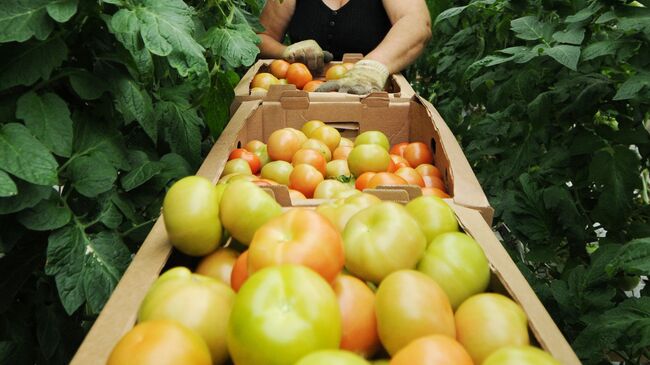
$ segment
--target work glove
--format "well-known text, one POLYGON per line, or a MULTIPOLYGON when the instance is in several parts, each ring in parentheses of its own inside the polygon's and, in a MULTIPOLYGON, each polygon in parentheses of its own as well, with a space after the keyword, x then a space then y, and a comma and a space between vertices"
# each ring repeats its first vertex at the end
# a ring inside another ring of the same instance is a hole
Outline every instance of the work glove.
POLYGON ((305 64, 310 71, 318 71, 323 68, 325 61, 325 56, 323 51, 316 41, 312 40, 304 40, 287 46, 282 55, 282 58, 289 63, 299 62, 305 64))
POLYGON ((371 60, 361 60, 356 63, 342 78, 326 82, 317 88, 315 92, 323 92, 336 91, 346 93, 361 95, 365 95, 374 92, 383 90, 389 75, 389 71, 385 65, 377 61, 371 60))

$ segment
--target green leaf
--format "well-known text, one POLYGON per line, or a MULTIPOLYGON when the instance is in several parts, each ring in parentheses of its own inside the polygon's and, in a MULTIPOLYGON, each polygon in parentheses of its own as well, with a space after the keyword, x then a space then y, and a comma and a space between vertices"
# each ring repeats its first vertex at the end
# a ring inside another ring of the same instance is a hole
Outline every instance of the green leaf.
POLYGON ((92 198, 111 189, 117 177, 117 172, 113 166, 106 160, 92 156, 80 156, 75 158, 69 165, 69 173, 72 185, 79 193, 87 197, 92 198))
POLYGON ((8 172, 15 176, 32 183, 40 185, 53 185, 57 184, 58 180, 57 172, 58 164, 54 158, 46 148, 37 139, 32 136, 27 128, 20 124, 14 123, 4 124, 0 130, 0 169, 8 172))
POLYGON ((74 122, 74 136, 73 149, 76 155, 92 155, 109 162, 117 169, 128 170, 130 167, 127 157, 125 144, 123 138, 115 128, 102 121, 82 115, 76 115, 74 122))
POLYGON ((161 172, 163 168, 162 164, 159 162, 151 161, 147 161, 142 164, 136 167, 127 174, 121 178, 122 187, 127 191, 132 190, 148 181, 153 177, 161 172))
POLYGON ((111 200, 107 200, 103 207, 103 208, 99 215, 99 221, 103 224, 110 229, 117 229, 123 221, 123 216, 119 209, 111 200))
POLYGON ((567 23, 574 23, 581 22, 588 19, 595 14, 602 8, 602 5, 595 2, 589 6, 580 10, 580 11, 573 15, 567 17, 565 21, 567 23))
POLYGON ((440 22, 446 19, 448 19, 456 16, 463 12, 468 6, 462 6, 460 7, 456 7, 450 8, 440 13, 436 18, 434 24, 436 25, 440 22))
POLYGON ((219 71, 215 76, 214 80, 214 84, 206 95, 202 103, 205 115, 204 119, 213 137, 218 137, 228 123, 230 115, 230 106, 234 98, 234 92, 233 88, 230 84, 227 75, 219 71))
POLYGON ((46 8, 52 2, 49 0, 5 0, 0 3, 0 43, 13 42, 11 41, 23 42, 33 37, 40 40, 46 39, 52 31, 53 27, 52 23, 47 15, 46 8))
POLYGON ((627 274, 642 275, 646 275, 650 274, 650 236, 649 238, 637 239, 629 242, 620 248, 618 255, 607 265, 606 270, 609 276, 613 276, 619 272, 623 271, 627 274))
POLYGON ((223 58, 232 67, 249 66, 254 62, 259 51, 257 45, 260 41, 259 37, 254 33, 248 25, 239 24, 232 27, 224 28, 213 27, 203 36, 202 43, 206 48, 210 48, 213 53, 223 58))
POLYGON ((116 109, 121 112, 127 124, 135 120, 141 125, 145 132, 155 144, 157 140, 158 131, 156 122, 153 118, 153 107, 150 95, 137 84, 134 80, 124 77, 114 81, 114 93, 116 97, 116 109))
POLYGON ((561 31, 555 32, 552 37, 557 41, 561 43, 571 44, 575 45, 579 45, 583 43, 585 33, 585 29, 581 28, 574 28, 561 31))
POLYGON ((545 50, 546 54, 564 66, 574 71, 577 71, 577 66, 580 56, 580 46, 562 45, 558 45, 553 47, 552 47, 545 50))
POLYGON ((18 194, 10 197, 0 197, 0 214, 10 214, 21 211, 26 208, 30 208, 38 204, 42 200, 48 197, 52 194, 53 190, 51 186, 36 185, 19 180, 16 182, 18 194))
POLYGON ((36 41, 29 41, 25 43, 18 43, 7 45, 6 56, 0 67, 0 90, 4 90, 16 86, 21 85, 28 86, 33 84, 40 79, 48 79, 54 69, 60 66, 67 57, 67 53, 68 49, 65 43, 58 37, 52 37, 42 42, 36 41))
POLYGON ((192 108, 188 105, 181 104, 169 101, 162 101, 156 104, 156 111, 157 119, 166 121, 165 132, 165 139, 169 144, 173 152, 182 156, 193 165, 198 165, 200 158, 201 127, 203 123, 196 113, 196 109, 192 108))
POLYGON ((77 11, 78 0, 54 0, 49 3, 46 8, 49 15, 56 21, 60 23, 67 22, 77 11))
POLYGON ((8 197, 16 195, 18 192, 16 185, 9 175, 0 169, 0 197, 8 197))
POLYGON ((66 207, 60 204, 57 197, 56 199, 43 200, 34 207, 21 211, 18 216, 19 222, 28 229, 38 231, 45 231, 57 229, 69 223, 72 217, 72 212, 66 207))
POLYGON ((607 11, 598 17, 595 22, 597 24, 601 24, 606 23, 610 21, 615 20, 617 17, 615 12, 613 11, 607 11))
POLYGON ((616 94, 613 99, 616 100, 625 100, 632 99, 638 96, 638 93, 645 87, 650 85, 650 73, 639 73, 632 76, 625 81, 619 88, 616 94))
POLYGON ((534 16, 527 16, 518 18, 511 21, 511 30, 515 32, 515 37, 526 40, 535 40, 547 38, 552 32, 553 26, 549 24, 541 22, 534 16))
POLYGON ((70 117, 70 113, 66 104, 57 94, 49 93, 40 96, 33 92, 29 92, 18 99, 17 106, 16 117, 23 120, 34 136, 35 136, 47 147, 54 153, 60 156, 69 157, 72 150, 72 142, 73 136, 72 121, 70 117))
POLYGON ((83 69, 79 69, 78 71, 70 75, 69 78, 70 83, 75 92, 83 99, 88 100, 97 100, 107 89, 105 86, 105 82, 99 77, 83 69))
POLYGON ((112 17, 104 17, 110 32, 114 34, 120 43, 128 50, 132 57, 133 64, 142 78, 147 79, 151 78, 153 74, 154 68, 153 60, 150 52, 145 47, 139 33, 140 29, 138 20, 134 13, 130 11, 119 11, 112 17))
POLYGON ((589 44, 582 52, 582 60, 586 61, 594 59, 598 57, 609 55, 614 55, 622 44, 622 42, 618 40, 606 40, 589 44))

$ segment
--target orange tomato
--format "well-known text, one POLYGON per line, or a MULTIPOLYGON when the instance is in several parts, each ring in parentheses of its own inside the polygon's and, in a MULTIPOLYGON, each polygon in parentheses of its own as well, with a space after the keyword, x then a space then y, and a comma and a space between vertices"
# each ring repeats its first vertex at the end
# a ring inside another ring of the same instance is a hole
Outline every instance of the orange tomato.
POLYGON ((313 166, 304 163, 295 166, 289 177, 289 188, 300 191, 303 194, 308 198, 312 198, 316 188, 324 179, 323 174, 313 166))
POLYGON ((242 148, 239 148, 232 151, 229 156, 228 160, 231 160, 240 158, 246 161, 249 165, 252 173, 254 174, 258 173, 261 167, 261 163, 257 155, 252 152, 242 148))
POLYGON ((379 339, 377 331, 377 327, 375 311, 375 294, 365 283, 355 277, 348 275, 339 275, 335 280, 333 284, 333 288, 338 300, 340 310, 342 319, 342 335, 340 347, 342 349, 354 352, 366 358, 372 356, 379 346, 379 339))
POLYGON ((310 138, 314 139, 319 140, 325 144, 328 148, 331 151, 335 150, 340 143, 341 137, 340 133, 334 128, 328 125, 324 125, 316 129, 311 133, 310 138))
POLYGON ((291 64, 283 60, 278 59, 276 60, 275 60, 271 63, 270 68, 271 74, 273 74, 276 78, 280 79, 284 79, 285 78, 290 65, 291 64))
POLYGON ((409 144, 408 142, 404 142, 393 145, 390 149, 389 152, 391 155, 397 155, 403 157, 403 155, 404 151, 409 144))
POLYGON ((418 174, 416 170, 410 167, 403 167, 396 170, 395 174, 406 180, 408 184, 413 185, 417 185, 421 187, 425 187, 425 183, 422 177, 418 174))
POLYGON ((426 187, 431 187, 446 191, 446 188, 444 183, 440 178, 433 176, 426 175, 421 177, 424 183, 425 188, 426 187))
POLYGON ((413 341, 394 355, 389 364, 390 365, 445 365, 449 364, 458 365, 474 365, 472 359, 462 345, 452 338, 442 335, 429 335, 431 336, 422 337, 413 341))
POLYGON ((232 288, 236 293, 239 289, 248 278, 248 250, 246 250, 236 260, 232 270, 230 284, 232 288))
POLYGON ((304 265, 310 268, 322 276, 327 282, 332 282, 340 272, 344 264, 343 241, 341 235, 332 223, 314 210, 306 209, 291 209, 281 215, 270 220, 257 230, 249 246, 248 268, 250 273, 254 273, 265 267, 286 264, 304 265))
POLYGON ((418 166, 422 164, 429 164, 433 162, 433 154, 430 148, 425 144, 421 142, 415 142, 410 144, 403 150, 403 157, 408 161, 411 166, 418 166))
POLYGON ((422 188, 421 188, 423 197, 424 196, 436 196, 442 198, 450 198, 450 196, 444 191, 437 188, 429 187, 424 187, 422 188))
POLYGON ((328 163, 332 158, 332 154, 330 149, 321 141, 316 139, 310 138, 307 141, 302 144, 301 148, 306 149, 312 149, 317 151, 323 155, 328 163))
POLYGON ((301 148, 301 140, 299 135, 292 130, 284 128, 273 132, 269 137, 267 145, 267 151, 271 160, 281 160, 291 162, 293 155, 301 148))
POLYGON ((341 64, 337 64, 330 67, 327 71, 325 76, 327 81, 332 80, 336 80, 341 78, 346 74, 348 70, 345 66, 341 64))
POLYGON ((321 80, 312 80, 305 84, 302 89, 304 91, 311 92, 315 92, 318 87, 322 84, 325 83, 321 80))
POLYGON ((410 166, 406 160, 402 157, 398 155, 392 154, 391 153, 390 157, 393 164, 391 165, 393 169, 393 171, 387 171, 390 172, 394 172, 399 169, 403 167, 410 167, 410 166))
POLYGON ((297 87, 301 89, 310 81, 312 81, 313 77, 308 69, 304 64, 300 63, 294 63, 289 66, 286 74, 286 78, 288 83, 293 84, 297 87))
POLYGON ((294 155, 292 159, 292 164, 294 167, 300 164, 307 164, 312 166, 316 168, 321 174, 326 175, 326 167, 327 163, 325 159, 322 154, 315 150, 309 149, 299 149, 294 155))
POLYGON ((195 271, 196 273, 214 278, 230 286, 231 282, 231 274, 238 255, 236 251, 226 248, 222 248, 203 258, 199 263, 195 271))
POLYGON ((251 88, 261 88, 267 90, 269 89, 271 85, 279 84, 279 81, 276 77, 269 73, 260 73, 255 75, 253 79, 251 84, 251 88))
POLYGON ((333 160, 347 160, 347 158, 353 147, 349 146, 341 146, 339 145, 334 151, 332 156, 333 160))
POLYGON ((387 172, 380 172, 375 174, 369 182, 366 187, 369 188, 375 188, 382 185, 408 185, 407 181, 401 177, 395 174, 387 172))
POLYGON ((293 202, 296 200, 303 200, 308 199, 302 193, 296 190, 290 189, 289 190, 289 194, 292 201, 293 202))
POLYGON ((433 176, 442 179, 442 174, 440 170, 435 166, 431 164, 421 164, 415 168, 418 173, 422 176, 433 176))
POLYGON ((366 188, 367 188, 370 181, 376 174, 375 172, 365 172, 358 177, 355 182, 355 188, 361 191, 362 191, 366 188))

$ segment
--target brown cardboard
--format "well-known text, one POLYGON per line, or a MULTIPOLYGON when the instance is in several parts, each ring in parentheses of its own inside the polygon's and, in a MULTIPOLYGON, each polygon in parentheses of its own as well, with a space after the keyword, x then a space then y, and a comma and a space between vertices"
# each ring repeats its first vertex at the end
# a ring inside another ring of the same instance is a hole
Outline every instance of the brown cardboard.
MULTIPOLYGON (((231 116, 244 101, 265 100, 267 96, 255 95, 250 95, 250 85, 255 75, 261 72, 267 72, 273 59, 263 59, 257 61, 242 77, 239 83, 234 89, 235 97, 230 108, 231 116)), ((408 102, 416 93, 403 75, 398 73, 390 76, 388 80, 386 90, 388 91, 391 98, 408 102)), ((314 101, 337 101, 342 102, 359 100, 361 96, 342 93, 334 93, 310 92, 310 98, 314 101)), ((322 75, 317 75, 313 79, 323 78, 328 68, 334 65, 346 62, 354 63, 362 59, 364 55, 358 54, 344 54, 341 62, 334 61, 327 64, 324 69, 322 75)), ((291 90, 296 90, 295 85, 272 85, 269 91, 276 89, 291 90)))

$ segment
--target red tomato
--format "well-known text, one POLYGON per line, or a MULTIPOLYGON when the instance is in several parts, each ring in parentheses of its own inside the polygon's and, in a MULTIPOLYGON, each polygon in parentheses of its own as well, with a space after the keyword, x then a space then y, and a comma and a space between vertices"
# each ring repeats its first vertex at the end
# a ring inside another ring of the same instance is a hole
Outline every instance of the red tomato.
POLYGON ((380 172, 375 174, 369 182, 366 187, 369 188, 374 188, 378 186, 385 185, 408 185, 407 181, 395 174, 387 172, 380 172))
POLYGON ((389 153, 392 155, 397 155, 401 157, 403 157, 404 151, 409 144, 408 142, 404 142, 393 145, 392 148, 391 146, 389 153))
POLYGON ((271 74, 273 74, 276 78, 280 79, 284 79, 290 66, 289 62, 282 60, 279 59, 275 60, 271 63, 270 68, 271 74))
POLYGON ((313 78, 308 68, 304 64, 300 63, 294 63, 289 66, 286 74, 286 78, 289 83, 296 85, 297 88, 302 89, 310 80, 311 82, 313 78))
POLYGON ((251 274, 267 266, 286 264, 295 264, 307 266, 318 273, 329 282, 333 281, 342 269, 344 262, 343 245, 341 235, 330 221, 313 210, 303 209, 291 209, 258 229, 249 247, 248 269, 251 274))
POLYGON ((358 177, 355 182, 355 188, 361 191, 362 191, 366 188, 367 188, 370 181, 374 176, 377 173, 373 172, 365 172, 358 177))
POLYGON ((257 155, 252 152, 242 148, 234 149, 230 154, 228 159, 231 160, 235 159, 240 158, 246 161, 249 165, 253 174, 257 174, 259 172, 261 165, 260 161, 257 155))
POLYGON ((446 188, 444 183, 440 178, 433 176, 426 175, 421 177, 424 183, 424 187, 430 187, 439 189, 446 192, 446 188))
POLYGON ((294 155, 292 160, 292 164, 294 167, 300 164, 307 164, 312 166, 316 168, 321 174, 325 175, 327 163, 325 159, 322 154, 315 150, 311 149, 299 149, 294 155))
POLYGON ((289 186, 291 189, 298 190, 308 198, 312 198, 316 188, 324 179, 323 175, 313 166, 306 164, 300 164, 295 166, 289 177, 289 186))
POLYGON ((230 283, 232 288, 235 292, 239 291, 240 286, 241 287, 248 277, 248 250, 246 250, 236 260, 232 270, 230 283))
POLYGON ((395 172, 395 174, 406 180, 408 184, 413 185, 417 185, 421 187, 425 186, 423 179, 413 168, 409 167, 402 167, 395 172))
POLYGON ((342 335, 340 348, 357 353, 367 358, 373 355, 379 345, 379 339, 377 331, 377 327, 375 311, 375 295, 371 289, 362 281, 350 275, 339 275, 333 283, 333 287, 337 297, 342 317, 342 335))
POLYGON ((203 258, 199 263, 195 271, 196 273, 214 278, 230 286, 231 282, 231 274, 238 255, 236 251, 226 248, 222 248, 203 258))
POLYGON ((297 135, 294 131, 285 128, 273 132, 269 137, 267 145, 268 154, 272 160, 281 160, 291 162, 293 156, 300 148, 302 143, 299 135, 297 135))
POLYGON ((415 168, 418 173, 422 176, 433 176, 442 179, 442 174, 440 170, 435 166, 431 164, 421 164, 415 168))
POLYGON ((349 155, 353 148, 354 147, 346 146, 339 146, 333 151, 333 155, 332 156, 333 160, 347 160, 348 155, 349 155))
POLYGON ((474 365, 473 361, 465 349, 455 339, 442 335, 429 335, 431 336, 422 337, 413 341, 397 353, 390 361, 390 365, 443 365, 447 364, 460 365, 474 365))
POLYGON ((430 148, 426 144, 419 142, 415 142, 410 144, 404 149, 403 156, 408 162, 412 166, 418 166, 421 164, 431 164, 433 161, 433 155, 430 148))
POLYGON ((441 198, 450 198, 450 195, 449 195, 444 191, 437 188, 428 187, 424 187, 422 188, 421 188, 423 197, 424 196, 435 196, 441 198))

